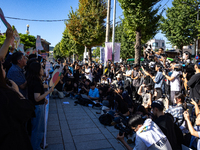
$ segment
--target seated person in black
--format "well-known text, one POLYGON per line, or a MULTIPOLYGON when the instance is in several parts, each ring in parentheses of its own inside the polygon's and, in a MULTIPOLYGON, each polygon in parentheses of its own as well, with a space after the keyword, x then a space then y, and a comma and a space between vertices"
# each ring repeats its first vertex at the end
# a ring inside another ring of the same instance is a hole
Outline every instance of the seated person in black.
MULTIPOLYGON (((178 144, 177 138, 181 138, 180 137, 176 137, 175 126, 174 122, 173 121, 173 116, 170 115, 172 114, 165 114, 163 113, 164 105, 162 101, 156 100, 157 101, 153 101, 152 106, 151 104, 153 115, 154 115, 156 119, 154 121, 160 128, 162 131, 166 136, 169 141, 170 144, 173 150, 179 150, 181 149, 181 145, 180 143, 178 144)), ((181 134, 182 134, 181 130, 177 127, 176 131, 177 130, 179 129, 181 134)))
POLYGON ((80 94, 84 94, 88 95, 90 88, 91 81, 88 79, 87 78, 84 84, 82 84, 80 94))
POLYGON ((72 81, 71 80, 73 79, 68 78, 65 84, 64 89, 66 96, 70 96, 72 98, 74 96, 73 91, 74 91, 74 87, 72 81))
POLYGON ((64 98, 63 87, 63 82, 64 84, 63 80, 64 76, 65 75, 61 74, 60 79, 56 86, 55 87, 54 91, 53 92, 53 98, 55 98, 55 95, 58 94, 58 96, 61 100, 62 99, 64 98))

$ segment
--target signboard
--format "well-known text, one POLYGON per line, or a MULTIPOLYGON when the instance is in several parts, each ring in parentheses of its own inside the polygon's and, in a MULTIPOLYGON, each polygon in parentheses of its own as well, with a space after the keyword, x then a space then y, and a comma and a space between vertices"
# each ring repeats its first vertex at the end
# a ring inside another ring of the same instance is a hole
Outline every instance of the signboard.
POLYGON ((198 54, 196 57, 195 55, 195 59, 198 60, 199 58, 198 54))
MULTIPOLYGON (((112 60, 112 42, 106 42, 105 45, 105 60, 104 61, 112 60)), ((121 43, 115 43, 115 49, 114 58, 114 62, 120 62, 120 51, 121 43)))
POLYGON ((104 47, 100 47, 100 63, 104 63, 105 57, 105 48, 104 47))
POLYGON ((0 17, 5 26, 7 27, 7 22, 4 16, 2 9, 0 7, 0 17))
POLYGON ((41 50, 45 49, 43 48, 41 43, 41 39, 39 35, 37 35, 36 44, 36 51, 41 50))
POLYGON ((24 44, 20 43, 19 44, 17 50, 23 53, 24 53, 24 44))

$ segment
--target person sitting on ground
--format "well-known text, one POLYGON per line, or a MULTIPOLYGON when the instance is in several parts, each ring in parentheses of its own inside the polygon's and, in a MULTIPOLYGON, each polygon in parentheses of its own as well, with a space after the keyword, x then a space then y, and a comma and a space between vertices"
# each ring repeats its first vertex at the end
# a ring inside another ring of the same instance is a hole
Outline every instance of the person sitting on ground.
POLYGON ((183 105, 185 98, 183 94, 181 93, 175 93, 175 104, 177 105, 171 106, 169 108, 169 100, 165 99, 167 100, 166 103, 166 109, 165 113, 169 113, 174 117, 175 121, 175 123, 179 126, 181 126, 183 122, 183 114, 184 110, 183 105))
POLYGON ((70 96, 72 99, 74 95, 74 93, 73 95, 74 87, 72 81, 71 80, 73 79, 68 78, 64 86, 64 91, 66 92, 64 92, 67 97, 70 96))
POLYGON ((63 79, 64 75, 62 74, 61 73, 60 80, 59 81, 55 87, 54 91, 53 92, 53 98, 55 98, 55 95, 58 94, 58 96, 61 100, 62 99, 64 98, 63 87, 63 79))
POLYGON ((91 83, 89 79, 86 79, 84 83, 80 85, 82 86, 81 87, 80 94, 84 94, 88 95, 88 93, 90 89, 90 85, 91 83))
POLYGON ((92 101, 93 100, 97 102, 100 102, 98 101, 100 96, 99 95, 99 90, 95 87, 95 83, 91 83, 90 88, 88 95, 88 99, 89 97, 92 101))
POLYGON ((111 83, 111 79, 106 76, 108 75, 104 74, 101 80, 101 84, 110 84, 111 83))
MULTIPOLYGON (((164 109, 164 105, 162 101, 153 101, 151 106, 153 115, 154 115, 156 119, 154 121, 160 128, 162 131, 166 136, 169 141, 170 144, 173 150, 179 150, 181 149, 181 145, 180 143, 178 144, 177 138, 181 138, 180 137, 176 137, 175 128, 175 127, 173 118, 174 117, 169 114, 164 114, 163 109, 164 109)), ((181 130, 180 133, 182 134, 181 130)))
POLYGON ((129 150, 168 150, 172 150, 171 146, 167 138, 163 133, 159 127, 150 119, 144 119, 147 117, 142 117, 141 115, 137 114, 136 114, 132 117, 131 117, 128 123, 132 130, 134 130, 136 133, 135 147, 133 148, 126 143, 124 139, 124 132, 122 136, 121 137, 118 133, 117 138, 117 139, 121 141, 124 146, 129 150))

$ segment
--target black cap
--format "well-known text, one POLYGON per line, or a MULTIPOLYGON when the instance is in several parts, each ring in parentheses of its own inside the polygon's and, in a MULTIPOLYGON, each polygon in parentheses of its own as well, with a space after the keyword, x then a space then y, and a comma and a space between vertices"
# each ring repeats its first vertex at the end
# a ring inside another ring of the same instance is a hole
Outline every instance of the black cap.
POLYGON ((141 65, 137 64, 135 64, 134 63, 133 68, 139 67, 141 65))
POLYGON ((156 107, 157 108, 164 109, 164 105, 162 101, 158 100, 154 100, 156 101, 153 101, 151 106, 152 108, 156 107))

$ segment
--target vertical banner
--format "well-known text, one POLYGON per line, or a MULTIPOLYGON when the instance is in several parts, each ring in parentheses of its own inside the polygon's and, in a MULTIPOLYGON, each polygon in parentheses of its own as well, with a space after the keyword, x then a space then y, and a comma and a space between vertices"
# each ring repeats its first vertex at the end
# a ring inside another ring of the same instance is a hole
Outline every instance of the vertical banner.
MULTIPOLYGON (((112 60, 112 42, 106 42, 105 45, 105 61, 112 60)), ((114 62, 120 62, 120 48, 121 44, 119 43, 115 43, 115 49, 114 58, 114 62)))
MULTIPOLYGON (((45 128, 44 132, 44 137, 43 146, 44 150, 47 143, 46 142, 47 128, 48 117, 49 109, 49 93, 46 97, 47 101, 48 99, 48 104, 45 105, 45 112, 44 125, 44 130, 45 128)), ((45 81, 48 86, 48 81, 47 80, 45 81)), ((49 90, 48 88, 47 90, 49 90)))
POLYGON ((120 62, 120 51, 121 43, 115 43, 115 48, 114 61, 116 62, 120 62))
POLYGON ((48 74, 48 70, 51 70, 51 65, 49 61, 46 61, 45 71, 46 75, 48 74))
POLYGON ((104 47, 100 47, 100 63, 104 63, 105 57, 105 48, 104 47))
POLYGON ((103 61, 107 62, 108 60, 112 60, 112 43, 110 42, 105 42, 105 60, 103 61))
POLYGON ((42 44, 41 43, 41 39, 39 35, 37 35, 36 44, 36 50, 38 53, 38 50, 43 50, 42 44))

